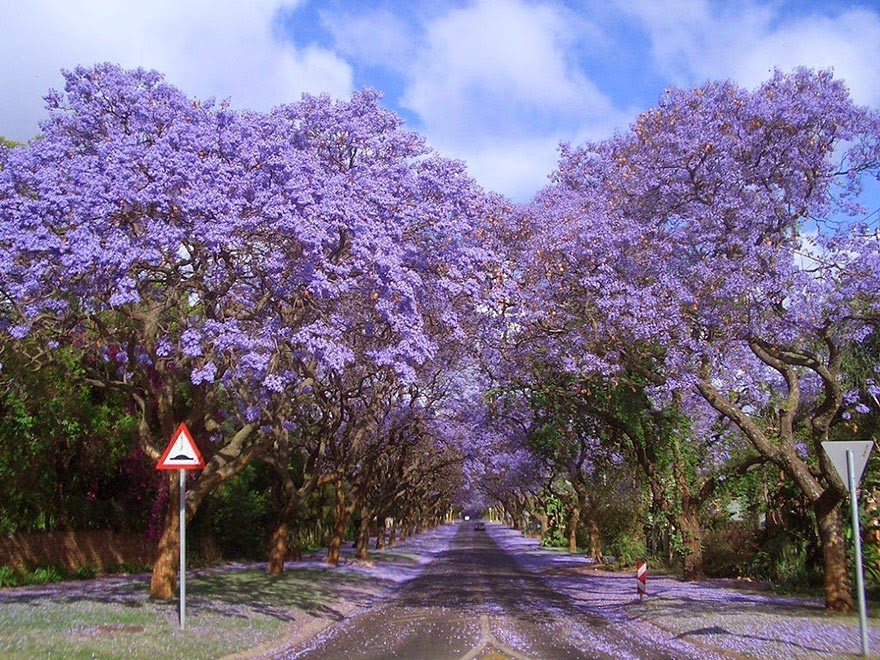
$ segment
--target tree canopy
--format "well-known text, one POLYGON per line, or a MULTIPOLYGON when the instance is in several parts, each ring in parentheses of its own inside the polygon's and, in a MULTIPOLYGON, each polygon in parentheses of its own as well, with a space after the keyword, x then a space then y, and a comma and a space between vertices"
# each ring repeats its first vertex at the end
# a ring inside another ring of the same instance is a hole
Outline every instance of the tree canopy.
MULTIPOLYGON (((777 72, 754 91, 724 81, 665 92, 658 104, 608 140, 564 146, 550 185, 519 207, 479 188, 459 163, 436 154, 367 88, 342 101, 313 95, 265 113, 233 111, 223 103, 191 99, 157 73, 106 64, 65 73, 66 89, 48 95, 50 116, 30 145, 0 145, 0 362, 39 368, 69 349, 83 356, 75 373, 78 383, 124 399, 141 451, 155 459, 179 420, 190 423, 209 463, 187 492, 189 518, 216 487, 258 460, 272 466, 285 497, 272 544, 282 569, 286 538, 305 497, 333 485, 337 549, 350 516, 437 515, 461 493, 477 500, 501 503, 516 514, 566 504, 571 530, 588 521, 593 555, 601 556, 598 519, 610 504, 602 488, 635 499, 635 476, 622 473, 629 460, 648 480, 656 515, 674 522, 687 570, 700 571, 699 510, 723 477, 765 462, 779 469, 807 502, 822 544, 828 607, 851 608, 842 543, 842 485, 821 451, 821 442, 857 433, 858 417, 876 409, 874 367, 852 369, 850 355, 868 356, 878 317, 879 235, 858 204, 861 184, 880 170, 880 115, 853 103, 844 84, 825 71, 777 72)), ((154 578, 153 595, 169 595, 176 512, 170 506, 154 578)))

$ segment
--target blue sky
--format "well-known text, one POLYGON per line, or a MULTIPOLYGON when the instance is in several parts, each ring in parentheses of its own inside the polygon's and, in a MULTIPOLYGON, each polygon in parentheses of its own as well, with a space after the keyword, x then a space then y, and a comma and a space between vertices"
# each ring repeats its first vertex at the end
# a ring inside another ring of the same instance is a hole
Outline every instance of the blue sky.
POLYGON ((0 112, 0 136, 25 141, 38 132, 46 90, 61 86, 60 69, 104 61, 156 69, 191 96, 229 98, 235 107, 263 109, 298 99, 303 92, 348 96, 353 90, 369 85, 385 93, 384 105, 402 115, 410 128, 420 131, 443 154, 467 161, 471 174, 487 188, 524 202, 545 184, 555 162, 558 142, 601 138, 627 126, 638 113, 653 105, 666 86, 691 86, 709 79, 729 78, 750 88, 764 81, 775 66, 787 71, 798 65, 833 69, 847 81, 857 102, 880 108, 880 0, 459 0, 453 1, 357 0, 144 0, 0 0, 0 21, 3 25, 0 112))

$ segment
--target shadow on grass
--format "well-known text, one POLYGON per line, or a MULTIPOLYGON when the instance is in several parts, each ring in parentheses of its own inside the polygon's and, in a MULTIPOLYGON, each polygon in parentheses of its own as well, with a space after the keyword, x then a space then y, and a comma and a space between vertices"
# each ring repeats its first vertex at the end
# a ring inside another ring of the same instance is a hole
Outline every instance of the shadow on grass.
POLYGON ((54 603, 72 603, 89 601, 129 607, 141 607, 149 602, 149 586, 150 576, 146 574, 106 578, 99 578, 92 581, 62 582, 37 586, 21 587, 0 590, 0 606, 7 604, 17 604, 39 606, 45 606, 47 601, 54 603))
POLYGON ((728 589, 721 589, 690 583, 684 583, 680 585, 650 589, 646 602, 662 609, 664 614, 670 616, 690 616, 696 611, 726 615, 747 614, 751 615, 762 614, 781 616, 792 616, 828 620, 836 616, 827 612, 821 604, 802 599, 759 594, 751 592, 738 592, 728 589))
MULTIPOLYGON (((220 616, 247 619, 256 614, 287 622, 295 620, 297 611, 317 617, 341 620, 344 616, 330 605, 340 599, 360 604, 369 600, 377 585, 384 585, 387 581, 374 577, 323 569, 296 568, 278 576, 270 576, 261 568, 254 568, 203 571, 187 578, 187 605, 195 611, 215 613, 220 616)), ((63 583, 0 590, 0 606, 7 604, 42 607, 91 602, 127 608, 141 608, 148 606, 162 610, 177 610, 177 600, 155 601, 149 598, 149 574, 99 579, 91 582, 63 583)))
POLYGON ((827 649, 814 646, 807 645, 791 639, 787 639, 780 637, 769 637, 740 633, 734 633, 720 626, 712 626, 684 632, 676 636, 676 639, 687 639, 688 637, 705 636, 729 636, 733 638, 763 642, 768 642, 782 644, 788 647, 793 647, 805 651, 816 653, 827 653, 827 649))
POLYGON ((260 570, 255 569, 231 573, 215 572, 200 576, 188 584, 188 592, 194 605, 203 609, 213 609, 224 616, 247 617, 253 612, 289 622, 295 619, 294 611, 304 612, 315 617, 327 618, 338 621, 345 617, 330 605, 340 599, 357 603, 367 602, 372 592, 370 588, 383 581, 372 577, 315 569, 292 569, 279 576, 271 576, 260 570))

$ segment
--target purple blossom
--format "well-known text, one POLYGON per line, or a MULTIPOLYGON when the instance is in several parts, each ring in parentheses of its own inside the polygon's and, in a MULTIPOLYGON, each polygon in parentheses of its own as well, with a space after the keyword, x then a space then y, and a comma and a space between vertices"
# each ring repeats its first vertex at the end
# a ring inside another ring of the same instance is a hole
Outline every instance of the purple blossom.
POLYGON ((217 372, 217 366, 212 362, 205 363, 205 365, 198 369, 194 369, 191 374, 190 379, 194 385, 198 385, 202 383, 211 383, 215 380, 217 372))
POLYGON ((14 325, 9 328, 9 332, 10 336, 14 339, 23 339, 28 336, 32 328, 28 325, 21 324, 19 325, 14 325))
POLYGON ((203 353, 201 345, 201 337, 197 330, 191 328, 184 331, 181 337, 183 354, 190 357, 197 357, 202 355, 203 353))

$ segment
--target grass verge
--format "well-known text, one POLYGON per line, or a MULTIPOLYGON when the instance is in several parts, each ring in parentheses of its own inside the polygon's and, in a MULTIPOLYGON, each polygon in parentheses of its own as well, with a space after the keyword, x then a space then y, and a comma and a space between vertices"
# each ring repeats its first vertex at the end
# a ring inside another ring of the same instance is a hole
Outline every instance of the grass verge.
POLYGON ((174 657, 215 658, 268 644, 306 624, 314 624, 315 619, 338 620, 345 614, 337 610, 338 603, 361 605, 387 586, 375 576, 320 568, 298 568, 276 577, 269 576, 260 568, 231 568, 199 571, 187 576, 186 630, 180 630, 177 601, 160 602, 148 599, 149 575, 113 577, 91 581, 0 590, 0 658, 62 657, 67 658, 117 657, 168 658, 174 657))

